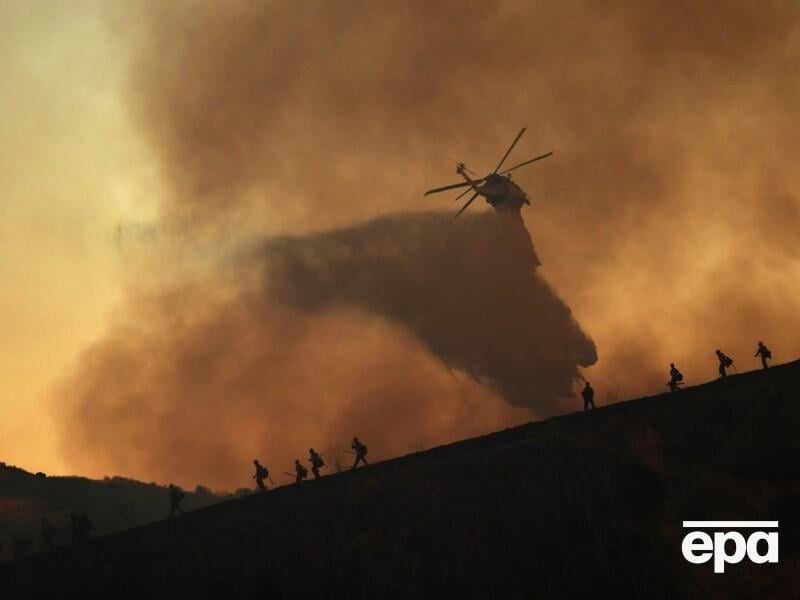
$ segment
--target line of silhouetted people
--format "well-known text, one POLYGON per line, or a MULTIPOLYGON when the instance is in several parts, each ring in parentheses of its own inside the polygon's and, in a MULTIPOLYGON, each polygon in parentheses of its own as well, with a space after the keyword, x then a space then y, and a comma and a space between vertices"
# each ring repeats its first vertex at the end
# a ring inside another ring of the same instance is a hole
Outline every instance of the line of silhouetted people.
MULTIPOLYGON (((82 512, 73 511, 70 515, 71 544, 83 542, 89 538, 93 525, 88 516, 82 512)), ((12 532, 11 537, 11 554, 15 560, 30 554, 34 548, 34 541, 12 532)), ((41 529, 39 550, 43 552, 54 549, 54 539, 58 530, 47 518, 42 518, 40 524, 41 529)), ((184 513, 181 503, 186 496, 185 492, 173 484, 169 484, 168 488, 169 500, 169 519, 184 513)), ((360 464, 369 465, 366 458, 368 451, 367 445, 361 442, 358 437, 354 437, 351 443, 351 453, 355 458, 351 469, 356 469, 360 464)), ((253 476, 259 489, 263 492, 267 491, 265 480, 274 483, 267 468, 254 458, 255 473, 253 476)), ((310 447, 308 461, 310 465, 310 469, 315 479, 321 477, 320 469, 326 466, 322 455, 310 447)), ((294 465, 294 473, 284 472, 289 476, 294 478, 296 483, 303 482, 308 476, 308 469, 296 458, 294 465)), ((0 555, 4 547, 0 542, 0 555)))
MULTIPOLYGON (((85 513, 73 511, 70 516, 71 544, 79 543, 87 540, 94 525, 85 513)), ((53 541, 58 529, 45 518, 41 518, 41 529, 40 550, 44 552, 54 548, 53 541)), ((169 484, 169 496, 170 506, 168 518, 172 518, 177 514, 183 514, 181 503, 186 494, 177 486, 169 484)), ((367 459, 368 447, 355 436, 351 443, 351 453, 355 458, 350 470, 358 468, 359 464, 368 465, 367 459)), ((12 555, 15 560, 30 553, 33 544, 30 540, 11 533, 12 555)), ((268 469, 257 460, 253 459, 255 470, 253 477, 257 486, 263 492, 267 491, 265 480, 274 484, 268 469)), ((677 392, 684 383, 684 376, 674 363, 670 363, 668 386, 671 392, 677 392)), ((718 362, 718 371, 720 379, 726 377, 728 368, 736 369, 733 359, 717 348, 715 352, 718 362)), ((320 469, 326 466, 322 455, 310 448, 308 462, 315 480, 321 477, 320 469)), ((298 458, 294 460, 294 473, 284 471, 285 475, 294 478, 296 484, 308 479, 308 470, 298 458)), ((594 396, 595 392, 589 381, 585 381, 582 396, 584 403, 584 412, 595 408, 594 396)), ((771 350, 760 340, 754 357, 760 358, 763 369, 767 369, 772 356, 771 350)), ((0 543, 0 554, 3 547, 0 543)))
MULTIPOLYGON (((736 368, 733 358, 729 356, 719 349, 715 349, 715 353, 718 361, 718 371, 720 379, 726 377, 728 369, 733 368, 736 372, 736 368)), ((677 368, 673 362, 670 366, 670 378, 667 384, 671 392, 675 392, 679 390, 680 386, 684 384, 684 379, 683 375, 677 368)), ((757 350, 753 357, 760 357, 761 363, 763 369, 768 369, 772 354, 768 347, 762 341, 758 341, 757 350)))
MULTIPOLYGON (((669 378, 667 385, 672 393, 679 390, 684 383, 684 376, 675 365, 675 363, 670 363, 669 378)), ((718 372, 721 379, 727 376, 727 370, 731 368, 736 369, 733 359, 717 348, 715 352, 718 362, 718 372)), ((762 368, 767 369, 772 356, 771 350, 761 341, 758 341, 758 346, 754 357, 760 357, 762 368)), ((595 408, 594 397, 594 390, 589 382, 586 380, 582 395, 584 402, 584 412, 595 408)))
MULTIPOLYGON (((366 457, 368 452, 368 447, 360 441, 358 437, 354 437, 351 443, 351 447, 352 451, 347 451, 354 455, 355 459, 351 469, 357 468, 359 464, 368 465, 366 457)), ((253 463, 256 471, 252 477, 256 482, 257 487, 263 492, 267 491, 265 481, 269 481, 274 484, 268 469, 260 463, 258 459, 254 459, 253 463)), ((307 462, 310 463, 310 468, 315 480, 321 476, 320 470, 325 466, 325 462, 321 454, 314 450, 314 448, 310 448, 307 462)), ((303 465, 299 459, 295 459, 294 464, 294 473, 284 471, 283 473, 288 476, 294 478, 295 483, 299 483, 308 478, 308 469, 303 465)))

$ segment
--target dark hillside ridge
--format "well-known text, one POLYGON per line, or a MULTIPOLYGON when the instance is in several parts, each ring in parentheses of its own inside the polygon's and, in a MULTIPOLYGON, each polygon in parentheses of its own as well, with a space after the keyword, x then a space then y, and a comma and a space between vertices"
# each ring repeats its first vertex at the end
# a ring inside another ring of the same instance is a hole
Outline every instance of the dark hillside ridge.
POLYGON ((0 573, 0 589, 6 598, 441 598, 799 598, 800 586, 800 361, 665 394, 525 425, 321 479, 217 504, 185 515, 5 565, 0 573), (727 520, 780 520, 780 563, 757 565, 744 561, 715 576, 711 564, 691 565, 681 556, 682 520, 727 520))
MULTIPOLYGON (((57 547, 69 544, 71 535, 69 514, 73 511, 87 514, 93 523, 92 537, 135 527, 164 518, 169 511, 169 492, 167 487, 153 483, 145 483, 121 477, 108 477, 103 480, 94 480, 82 477, 48 476, 42 473, 33 474, 19 468, 0 463, 0 560, 9 560, 17 553, 28 554, 40 550, 41 519, 45 518, 57 530, 52 542, 57 547), (14 538, 19 540, 15 545, 14 538)), ((215 494, 199 485, 193 492, 187 492, 182 504, 186 511, 206 506, 233 497, 229 494, 215 494)))

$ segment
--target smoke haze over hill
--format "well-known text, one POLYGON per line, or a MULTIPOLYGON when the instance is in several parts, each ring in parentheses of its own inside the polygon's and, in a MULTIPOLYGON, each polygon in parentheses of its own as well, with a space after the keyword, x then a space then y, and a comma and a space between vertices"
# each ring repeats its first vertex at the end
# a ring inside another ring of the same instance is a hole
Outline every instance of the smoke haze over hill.
POLYGON ((151 3, 112 11, 110 19, 121 40, 137 49, 130 87, 130 112, 158 160, 167 192, 160 199, 159 240, 142 245, 145 257, 131 265, 127 297, 104 337, 87 350, 56 393, 66 458, 79 470, 229 486, 246 479, 254 455, 283 465, 312 446, 334 454, 356 433, 386 456, 558 411, 579 371, 596 360, 595 346, 576 324, 578 320, 596 341, 601 361, 587 373, 604 388, 632 394, 663 387, 669 360, 677 360, 692 381, 713 376, 716 346, 744 362, 761 337, 783 358, 797 353, 799 251, 794 238, 800 222, 796 168, 797 121, 798 7, 793 2, 729 3, 723 8, 679 2, 541 4, 528 2, 407 3, 401 6, 354 1, 340 2, 151 3), (455 212, 447 194, 422 199, 423 189, 456 180, 445 157, 455 155, 480 172, 490 169, 522 125, 530 128, 513 155, 520 160, 554 149, 554 157, 514 174, 534 200, 524 214, 536 243, 535 253, 522 222, 504 223, 488 213, 457 221, 426 212, 433 207, 455 212))
POLYGON ((454 224, 450 215, 423 213, 392 216, 323 234, 270 239, 239 260, 235 277, 222 273, 201 283, 161 286, 147 297, 139 297, 123 323, 86 354, 77 375, 65 384, 63 397, 71 399, 63 414, 71 432, 64 449, 91 469, 110 469, 169 480, 210 482, 220 488, 243 484, 251 457, 264 455, 275 470, 289 470, 294 458, 304 458, 308 444, 323 450, 332 468, 354 434, 372 441, 374 458, 403 453, 559 410, 559 401, 569 397, 580 367, 596 361, 595 347, 570 316, 570 311, 536 272, 536 255, 521 220, 512 215, 476 214, 454 224))

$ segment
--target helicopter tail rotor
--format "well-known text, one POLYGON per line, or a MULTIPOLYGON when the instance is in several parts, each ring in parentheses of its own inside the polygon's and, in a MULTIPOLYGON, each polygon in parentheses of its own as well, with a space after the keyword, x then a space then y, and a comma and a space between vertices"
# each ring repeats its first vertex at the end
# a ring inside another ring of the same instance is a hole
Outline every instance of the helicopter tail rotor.
POLYGON ((466 166, 464 162, 458 161, 448 156, 447 158, 453 163, 457 166, 457 171, 462 170, 474 176, 478 175, 466 166))

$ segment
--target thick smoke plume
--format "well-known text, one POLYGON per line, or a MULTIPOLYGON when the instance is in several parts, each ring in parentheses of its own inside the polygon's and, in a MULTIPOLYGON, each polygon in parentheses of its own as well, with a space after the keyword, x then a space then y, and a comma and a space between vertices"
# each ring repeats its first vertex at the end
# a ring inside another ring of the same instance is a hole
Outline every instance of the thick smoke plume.
POLYGON ((384 316, 409 328, 446 366, 464 371, 496 388, 511 404, 534 407, 541 415, 556 412, 558 400, 571 396, 578 365, 587 367, 598 359, 594 345, 582 332, 567 307, 535 272, 538 262, 529 236, 517 214, 484 214, 464 218, 455 224, 451 216, 440 213, 420 213, 379 219, 367 224, 309 237, 280 239, 268 243, 266 253, 270 283, 278 299, 308 311, 317 312, 339 306, 353 306, 384 316))
POLYGON ((538 262, 529 235, 517 215, 488 213, 453 221, 450 214, 420 213, 392 216, 326 233, 270 239, 228 265, 229 272, 195 283, 158 285, 157 291, 135 295, 136 306, 120 326, 86 354, 77 375, 67 383, 69 435, 65 447, 91 469, 115 469, 141 476, 230 487, 247 481, 245 474, 252 456, 266 456, 270 463, 290 470, 293 458, 306 456, 306 444, 322 449, 330 462, 346 459, 347 442, 355 432, 372 442, 375 459, 403 453, 558 410, 558 402, 570 396, 580 367, 596 361, 595 346, 581 331, 565 305, 536 273, 538 262))
POLYGON ((580 364, 591 364, 595 352, 561 303, 534 271, 534 253, 520 224, 495 248, 490 217, 455 221, 416 213, 438 207, 455 211, 447 195, 422 198, 423 189, 451 181, 450 155, 479 171, 489 171, 521 125, 530 128, 513 155, 520 160, 554 149, 554 157, 514 174, 535 201, 525 213, 547 276, 597 342, 603 360, 589 371, 603 403, 606 390, 618 390, 620 398, 663 390, 668 363, 676 360, 691 383, 715 376, 714 349, 721 346, 744 369, 757 339, 764 338, 782 360, 797 353, 800 269, 797 153, 800 38, 797 2, 729 2, 723 6, 693 2, 457 2, 240 2, 153 2, 111 16, 116 35, 136 50, 129 98, 131 111, 161 168, 165 186, 159 231, 182 231, 179 244, 166 233, 131 270, 130 295, 106 337, 89 350, 59 393, 66 455, 77 470, 233 486, 242 481, 253 454, 282 463, 316 444, 328 451, 355 434, 378 437, 385 456, 553 412, 580 364))

